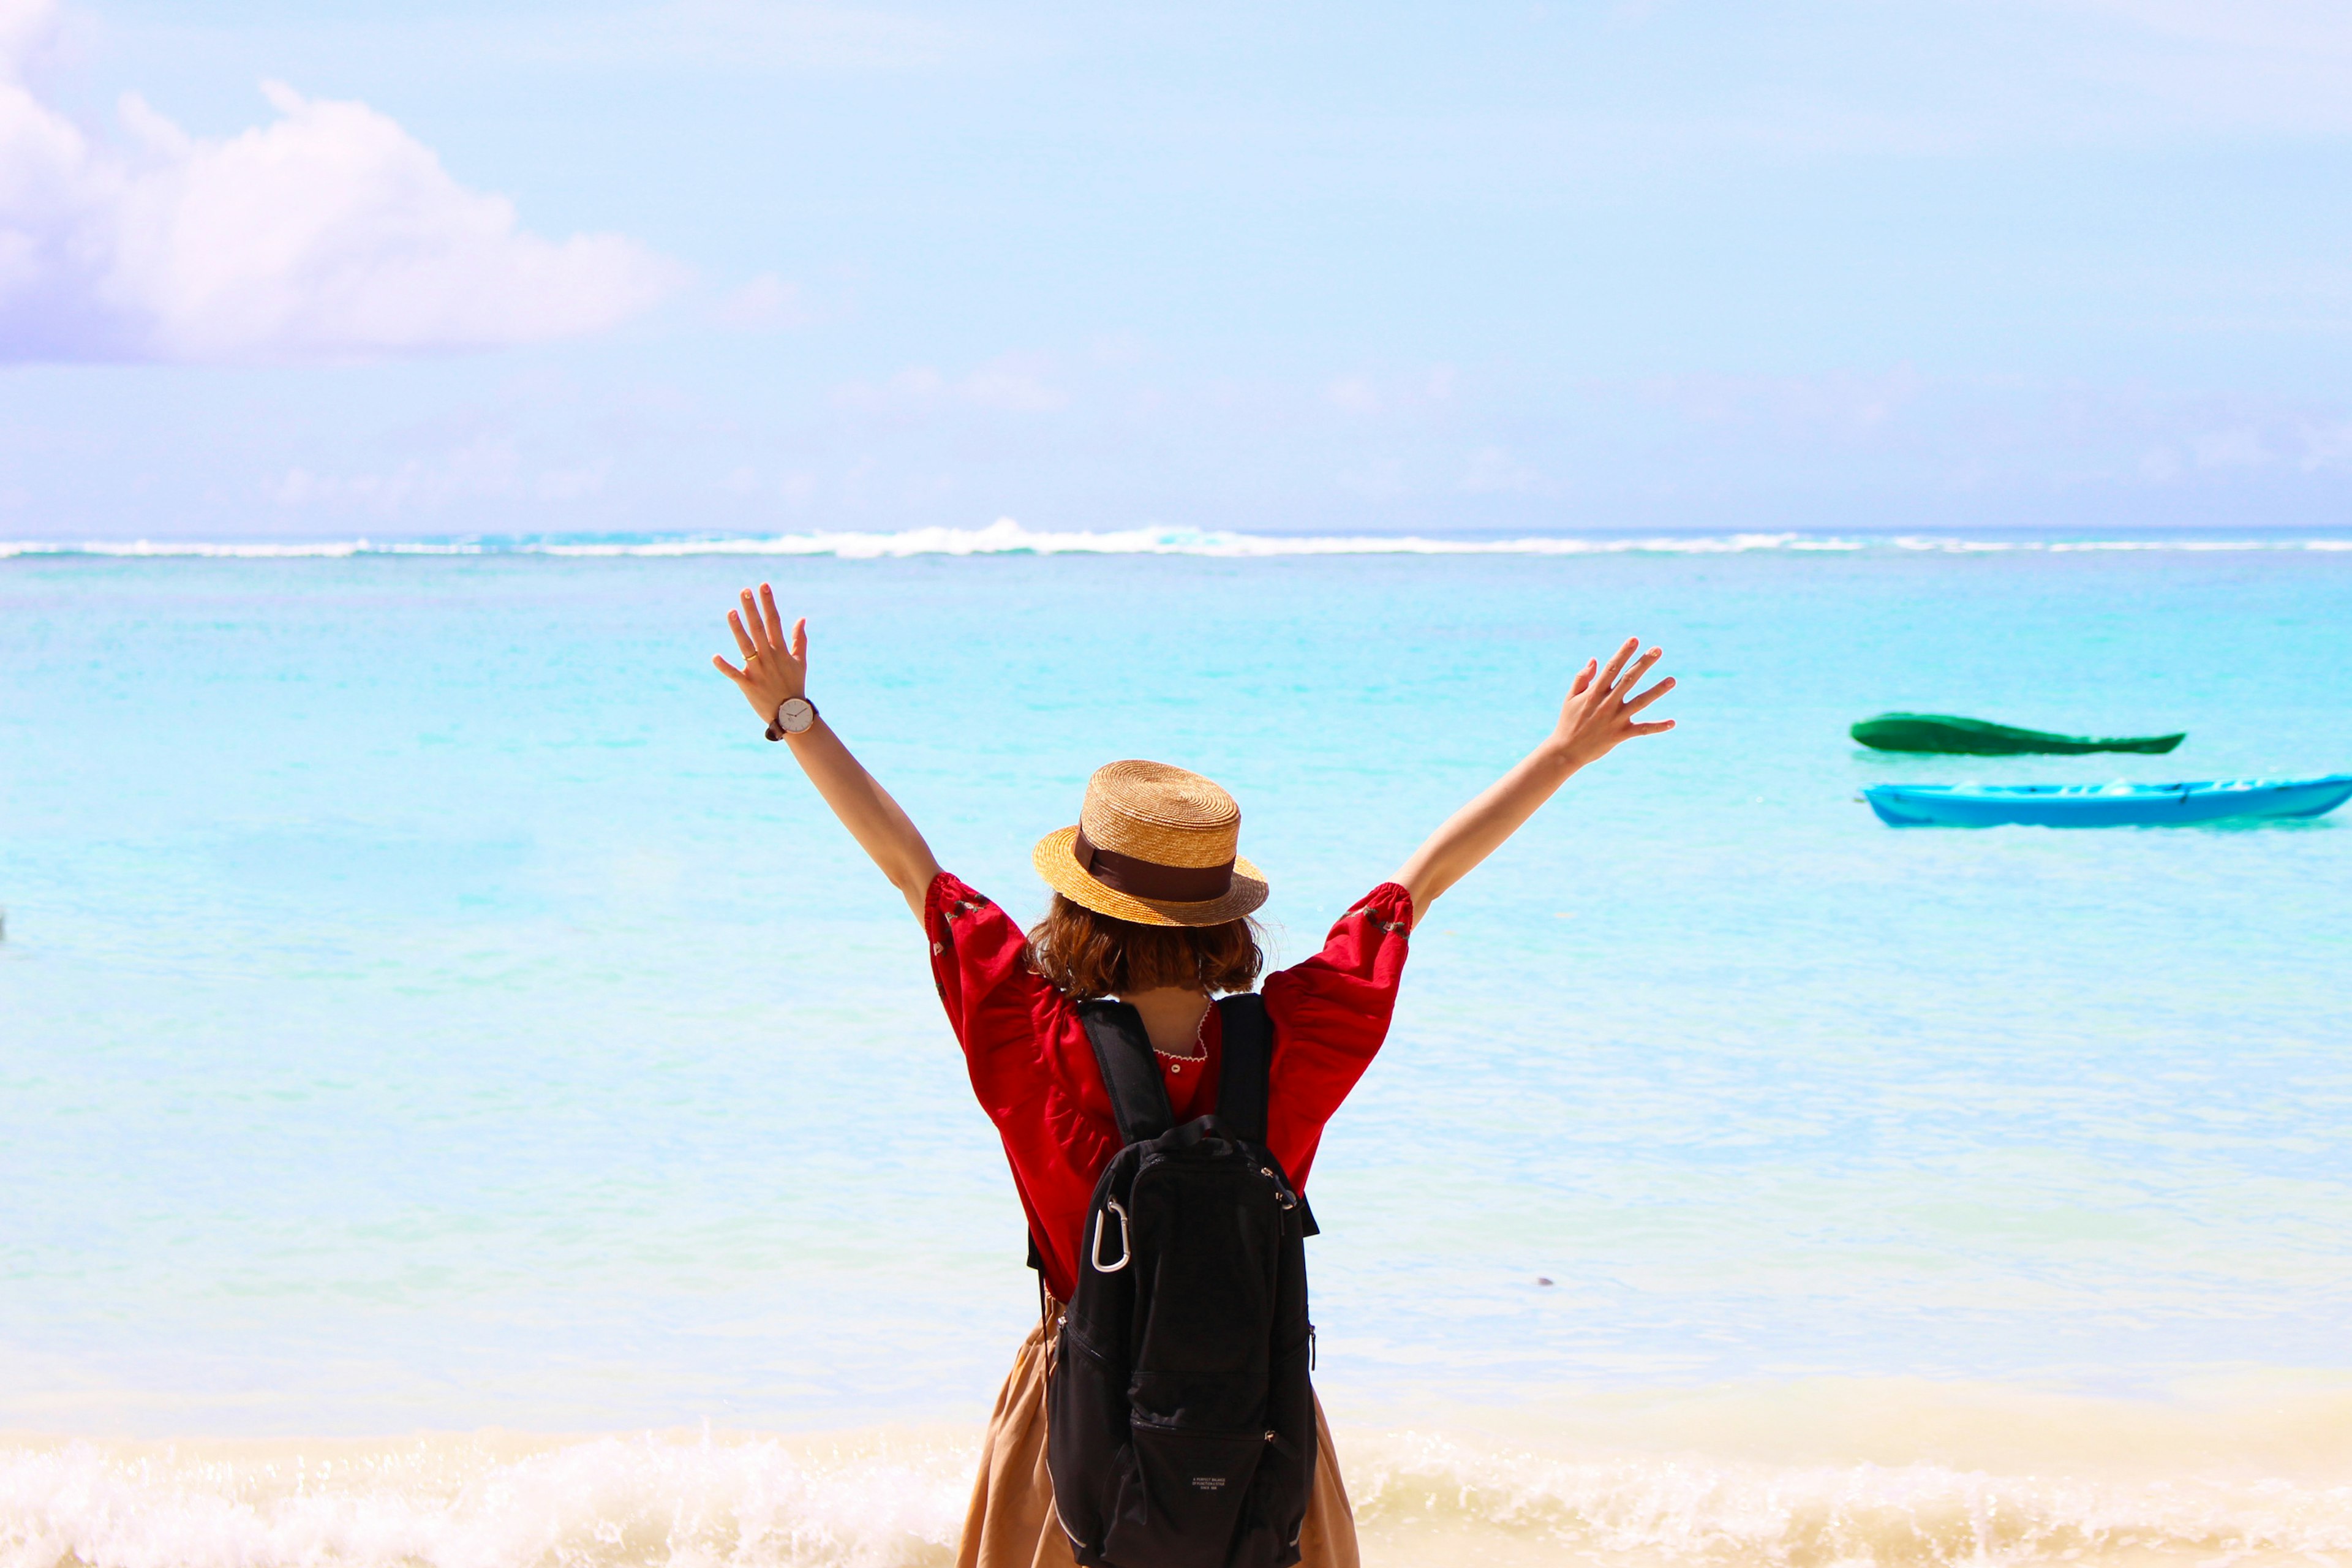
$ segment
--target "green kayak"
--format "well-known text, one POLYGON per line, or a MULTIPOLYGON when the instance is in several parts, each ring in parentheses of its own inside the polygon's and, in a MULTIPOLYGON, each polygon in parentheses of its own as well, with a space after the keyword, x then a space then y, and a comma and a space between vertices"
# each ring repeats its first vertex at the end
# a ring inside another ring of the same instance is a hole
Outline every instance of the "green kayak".
POLYGON ((2090 738, 2056 734, 1956 716, 1894 712, 1880 715, 1852 725, 1852 738, 1865 746, 1885 752, 1982 755, 2113 752, 2163 753, 2171 752, 2185 737, 2185 732, 2147 737, 2090 738))

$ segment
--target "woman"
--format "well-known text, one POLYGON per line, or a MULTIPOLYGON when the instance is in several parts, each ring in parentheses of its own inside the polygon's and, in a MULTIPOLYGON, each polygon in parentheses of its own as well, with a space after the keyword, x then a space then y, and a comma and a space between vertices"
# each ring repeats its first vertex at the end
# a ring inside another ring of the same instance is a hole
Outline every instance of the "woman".
MULTIPOLYGON (((1112 763, 1090 780, 1079 823, 1039 842, 1033 860, 1055 894, 1047 918, 1027 933, 988 900, 944 871, 903 809, 863 768, 808 701, 806 621, 785 635, 771 587, 728 615, 744 665, 713 659, 793 755, 829 806, 905 899, 929 937, 935 981, 965 1053, 975 1092, 1001 1133, 1028 1219, 1045 1304, 998 1398, 960 1550, 959 1568, 1066 1568, 1073 1557, 1055 1518, 1045 1457, 1045 1386, 1055 1324, 1076 1283, 1082 1223, 1097 1180, 1121 1146, 1117 1121, 1076 1005, 1111 994, 1141 1016, 1178 1122, 1216 1107, 1222 1026, 1213 993, 1247 991, 1263 966, 1252 914, 1268 893, 1264 878, 1238 851, 1239 808, 1210 780, 1158 763, 1112 763)), ((1591 660, 1576 677, 1550 736, 1428 838, 1394 876, 1342 917, 1316 957, 1265 979, 1262 1000, 1273 1034, 1265 1145, 1303 1190, 1323 1128, 1378 1051, 1387 1028, 1412 928, 1433 900, 1499 847, 1577 771, 1629 737, 1669 731, 1674 721, 1638 722, 1635 716, 1675 684, 1670 678, 1634 690, 1661 655, 1627 640, 1603 669, 1591 660)), ((1306 1568, 1353 1568, 1358 1560, 1351 1516, 1318 1406, 1316 1478, 1298 1548, 1306 1568)))

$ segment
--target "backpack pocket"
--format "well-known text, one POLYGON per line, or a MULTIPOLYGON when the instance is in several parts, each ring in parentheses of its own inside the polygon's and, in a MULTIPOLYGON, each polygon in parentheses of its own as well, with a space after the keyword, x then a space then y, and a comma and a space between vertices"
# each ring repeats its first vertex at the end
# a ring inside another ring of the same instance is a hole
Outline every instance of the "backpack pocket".
POLYGON ((1244 1552, 1241 1556, 1270 1564, 1296 1563, 1305 1515, 1312 1494, 1318 1455, 1314 1401, 1309 1374, 1314 1330, 1302 1312, 1280 1335, 1270 1364, 1265 1416, 1266 1428, 1276 1433, 1259 1467, 1249 1517, 1265 1537, 1263 1552, 1244 1552))
POLYGON ((1123 1387, 1124 1373, 1089 1335, 1075 1311, 1063 1321, 1058 1359, 1047 1386, 1046 1441, 1057 1516, 1080 1563, 1099 1563, 1105 1535, 1116 1515, 1116 1500, 1126 1489, 1124 1452, 1129 1446, 1130 1406, 1123 1387))
POLYGON ((1106 1555, 1124 1568, 1225 1568, 1253 1480, 1269 1446, 1267 1432, 1206 1433, 1137 1419, 1130 1424, 1131 1441, 1121 1453, 1118 1501, 1105 1540, 1106 1555))

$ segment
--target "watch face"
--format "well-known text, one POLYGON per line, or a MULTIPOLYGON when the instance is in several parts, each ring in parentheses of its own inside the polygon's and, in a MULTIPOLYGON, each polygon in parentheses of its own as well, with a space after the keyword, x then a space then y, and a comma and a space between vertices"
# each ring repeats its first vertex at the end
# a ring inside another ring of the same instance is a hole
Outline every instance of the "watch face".
POLYGON ((803 698, 791 698, 782 702, 777 710, 776 721, 779 728, 789 733, 804 732, 814 721, 815 711, 813 705, 803 698))

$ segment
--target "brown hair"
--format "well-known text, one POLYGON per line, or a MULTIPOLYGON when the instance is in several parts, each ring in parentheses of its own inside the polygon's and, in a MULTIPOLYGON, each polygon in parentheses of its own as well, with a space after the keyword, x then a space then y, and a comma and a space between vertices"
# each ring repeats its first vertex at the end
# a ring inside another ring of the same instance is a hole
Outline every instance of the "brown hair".
POLYGON ((1028 966, 1076 1002, 1165 986, 1196 987, 1212 993, 1245 991, 1255 982, 1264 963, 1256 921, 1247 917, 1207 927, 1143 925, 1100 914, 1057 893, 1046 916, 1028 931, 1028 966))

